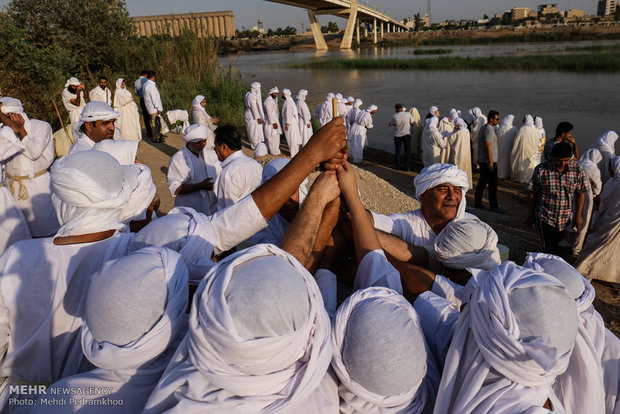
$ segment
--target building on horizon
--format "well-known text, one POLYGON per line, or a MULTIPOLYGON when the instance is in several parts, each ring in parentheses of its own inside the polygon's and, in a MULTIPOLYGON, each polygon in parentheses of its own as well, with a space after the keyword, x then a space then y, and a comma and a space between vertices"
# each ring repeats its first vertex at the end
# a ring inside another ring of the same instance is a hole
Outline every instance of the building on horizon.
POLYGON ((583 18, 584 18, 585 14, 584 10, 574 9, 570 9, 566 11, 566 18, 570 19, 583 18))
POLYGON ((599 0, 598 3, 597 11, 597 15, 603 17, 613 15, 616 11, 617 4, 616 0, 599 0))
POLYGON ((542 4, 538 6, 538 15, 541 16, 548 14, 558 14, 559 12, 558 7, 557 9, 557 4, 542 4))
POLYGON ((516 20, 520 20, 528 18, 530 15, 530 8, 528 7, 513 7, 511 11, 511 16, 513 21, 516 20))
POLYGON ((209 36, 228 38, 235 36, 234 15, 232 11, 219 11, 215 12, 192 13, 131 17, 139 36, 147 37, 158 34, 168 34, 172 36, 178 35, 186 29, 194 31, 198 36, 203 37, 209 36))

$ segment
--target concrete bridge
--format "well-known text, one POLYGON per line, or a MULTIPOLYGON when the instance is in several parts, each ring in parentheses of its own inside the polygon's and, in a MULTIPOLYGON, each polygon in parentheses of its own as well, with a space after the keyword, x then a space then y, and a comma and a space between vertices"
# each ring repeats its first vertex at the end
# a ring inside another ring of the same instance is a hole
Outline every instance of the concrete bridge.
MULTIPOLYGON (((373 29, 373 39, 376 44, 379 28, 381 37, 383 37, 384 32, 388 32, 406 31, 407 29, 403 24, 389 16, 366 5, 358 4, 358 0, 265 0, 271 2, 283 4, 307 9, 316 48, 320 50, 328 49, 316 16, 328 14, 347 19, 347 24, 340 47, 342 49, 350 49, 354 31, 356 32, 358 44, 360 40, 360 23, 370 23, 373 29)), ((368 37, 368 25, 365 24, 365 36, 368 37)))

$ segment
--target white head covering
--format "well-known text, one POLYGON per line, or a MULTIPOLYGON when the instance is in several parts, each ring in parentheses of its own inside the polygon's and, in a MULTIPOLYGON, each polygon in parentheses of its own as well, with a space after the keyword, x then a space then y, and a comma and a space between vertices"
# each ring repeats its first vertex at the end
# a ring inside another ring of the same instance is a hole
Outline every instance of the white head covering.
POLYGON ((335 94, 331 92, 326 95, 326 100, 331 101, 335 96, 335 94))
POLYGON ((343 100, 344 99, 342 94, 340 93, 336 93, 335 97, 337 98, 339 102, 342 102, 343 100))
POLYGON ((57 160, 51 167, 51 179, 53 190, 51 197, 61 226, 55 236, 71 236, 99 232, 112 229, 119 229, 124 226, 120 222, 120 215, 122 210, 127 204, 136 185, 135 169, 125 169, 110 155, 100 151, 91 150, 70 154, 57 160))
POLYGON ((477 219, 462 219, 451 221, 437 236, 434 243, 435 256, 444 266, 454 269, 462 269, 471 268, 488 270, 501 263, 499 252, 497 247, 498 237, 494 230, 486 223, 477 219))
POLYGON ((133 220, 142 220, 146 219, 147 210, 154 198, 156 193, 156 187, 153 181, 151 171, 147 165, 139 163, 135 163, 126 168, 134 169, 137 179, 137 183, 126 206, 123 209, 120 216, 120 221, 125 224, 129 224, 133 220))
POLYGON ((67 88, 70 86, 79 86, 80 84, 80 83, 79 79, 75 77, 70 77, 66 82, 64 87, 67 88))
POLYGON ((94 144, 93 149, 107 153, 112 156, 122 165, 130 165, 134 164, 137 156, 138 142, 126 140, 116 140, 106 139, 94 144))
POLYGON ((307 90, 303 89, 301 89, 298 93, 296 97, 297 100, 304 100, 307 98, 308 92, 307 90))
POLYGON ((106 369, 121 370, 137 369, 162 354, 182 331, 185 326, 185 314, 188 298, 188 271, 177 253, 164 248, 148 247, 124 257, 105 263, 101 271, 91 279, 86 300, 86 320, 82 330, 82 347, 85 355, 95 366, 106 369))
POLYGON ((614 176, 611 178, 615 181, 620 181, 620 156, 615 156, 611 158, 610 163, 613 173, 614 171, 614 176))
POLYGON ((204 412, 216 407, 219 412, 284 412, 305 401, 323 381, 331 360, 330 324, 319 290, 313 277, 296 259, 271 244, 260 244, 225 258, 207 274, 194 295, 189 323, 189 333, 175 355, 175 366, 169 366, 146 407, 170 396, 176 400, 175 410, 196 409, 198 404, 204 412))
POLYGON ((205 101, 205 96, 201 95, 197 95, 193 98, 192 103, 192 107, 195 109, 204 109, 201 104, 204 99, 205 101))
POLYGON ((254 152, 254 157, 259 157, 264 156, 268 154, 268 150, 267 147, 264 142, 261 142, 257 144, 254 152))
POLYGON ((346 102, 355 102, 355 98, 353 96, 349 96, 346 100, 346 102))
POLYGON ((378 107, 377 106, 373 104, 368 107, 367 112, 370 112, 378 110, 378 107))
POLYGON ((508 114, 502 119, 501 124, 502 125, 509 126, 513 126, 514 116, 513 114, 508 114))
POLYGON ((479 107, 475 107, 471 109, 473 115, 477 118, 481 116, 482 116, 482 112, 480 108, 479 107))
POLYGON ((11 113, 19 115, 24 119, 24 128, 29 135, 30 131, 30 121, 28 117, 24 111, 21 101, 18 99, 7 96, 0 98, 2 105, 0 109, 2 113, 7 114, 11 114, 11 113))
POLYGON ((465 119, 468 124, 474 123, 473 122, 476 118, 476 117, 473 113, 473 109, 474 108, 468 110, 468 111, 465 119))
POLYGON ((595 144, 597 146, 601 146, 605 147, 613 154, 615 154, 615 143, 618 139, 618 135, 615 131, 610 130, 601 135, 596 141, 595 144))
POLYGON ((558 377, 554 385, 554 390, 565 407, 570 407, 571 412, 579 413, 592 412, 605 412, 605 387, 603 383, 604 374, 601 359, 602 346, 600 344, 601 337, 605 336, 605 328, 602 319, 592 306, 595 296, 594 286, 573 267, 561 258, 550 254, 540 253, 529 253, 523 267, 541 270, 561 281, 575 301, 579 319, 579 328, 573 351, 570 358, 568 369, 558 377))
POLYGON ((251 87, 252 90, 255 91, 256 91, 260 90, 261 86, 262 85, 258 82, 252 82, 251 87))
MULTIPOLYGON (((529 412, 536 407, 541 408, 552 393, 551 387, 557 376, 566 371, 577 332, 577 317, 574 302, 564 287, 558 280, 547 274, 518 266, 512 262, 506 262, 478 276, 479 286, 475 289, 468 306, 461 312, 446 360, 434 413, 492 413, 506 410, 512 412, 529 412)), ((561 407, 553 407, 558 412, 563 412, 561 407)))
POLYGON ((455 125, 459 126, 460 131, 461 130, 465 130, 467 129, 467 125, 465 121, 461 118, 457 118, 455 121, 455 125))
MULTIPOLYGON (((290 158, 282 157, 284 158, 277 158, 271 161, 264 166, 262 174, 262 178, 261 185, 263 184, 274 176, 279 172, 290 162, 290 158)), ((308 193, 308 178, 306 177, 299 187, 299 205, 301 206, 306 197, 308 193)))
POLYGON ((277 86, 275 86, 271 88, 268 93, 270 95, 274 93, 278 93, 280 92, 277 86))
POLYGON ((426 122, 426 128, 429 129, 437 129, 439 124, 439 119, 437 116, 433 116, 433 117, 428 118, 426 122))
POLYGON ((528 114, 526 116, 525 114, 525 119, 524 126, 536 127, 535 126, 534 121, 532 116, 528 114))
POLYGON ((452 122, 455 122, 456 119, 460 117, 459 116, 457 110, 454 108, 452 108, 449 112, 449 117, 452 122))
POLYGON ((114 111, 112 107, 105 102, 95 101, 90 101, 84 107, 80 115, 79 121, 74 124, 72 128, 73 137, 79 137, 81 134, 80 130, 82 125, 86 122, 94 122, 100 120, 117 120, 120 116, 120 112, 114 111))
POLYGON ((193 124, 188 127, 184 130, 183 140, 187 143, 195 141, 199 141, 206 140, 209 134, 208 132, 208 128, 206 125, 198 124, 193 124))
POLYGON ((353 106, 355 107, 353 108, 360 108, 363 103, 364 102, 360 99, 356 99, 353 106))
POLYGON ((282 92, 286 99, 292 98, 291 97, 291 93, 290 89, 286 88, 282 90, 282 92))
POLYGON ((429 109, 429 114, 434 115, 432 116, 436 116, 435 112, 439 111, 437 106, 431 106, 429 109))
POLYGON ((455 219, 463 218, 466 206, 466 199, 465 195, 469 187, 469 185, 467 173, 461 170, 453 164, 445 164, 437 163, 430 166, 423 168, 419 175, 414 178, 414 186, 416 190, 416 198, 421 202, 421 195, 426 191, 439 185, 447 183, 461 188, 462 192, 462 198, 456 214, 455 219))
POLYGON ((124 83, 124 78, 119 78, 116 80, 116 84, 115 84, 117 89, 125 89, 122 86, 123 81, 124 83))
POLYGON ((544 128, 543 123, 543 119, 541 117, 537 116, 536 118, 535 116, 535 127, 538 129, 542 129, 544 128))
POLYGON ((356 291, 340 306, 334 320, 332 334, 333 351, 332 366, 340 381, 339 391, 341 412, 406 413, 420 413, 428 403, 432 406, 433 390, 425 379, 428 370, 438 379, 439 375, 434 366, 427 366, 427 348, 418 315, 409 303, 395 291, 380 286, 356 291))
POLYGON ((581 166, 586 174, 586 177, 596 179, 598 176, 598 180, 600 180, 600 171, 597 166, 599 162, 601 162, 603 158, 601 152, 596 148, 590 148, 582 155, 578 162, 581 166))

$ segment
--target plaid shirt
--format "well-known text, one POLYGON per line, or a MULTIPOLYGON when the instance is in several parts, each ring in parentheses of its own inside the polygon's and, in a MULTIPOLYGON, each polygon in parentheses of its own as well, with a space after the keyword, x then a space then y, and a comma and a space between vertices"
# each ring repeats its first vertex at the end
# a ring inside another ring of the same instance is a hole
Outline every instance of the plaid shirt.
POLYGON ((570 160, 567 169, 564 173, 560 173, 555 167, 552 161, 543 162, 536 167, 527 188, 534 193, 536 204, 535 213, 539 222, 548 224, 561 232, 568 223, 572 221, 573 215, 573 201, 575 194, 585 193, 589 190, 590 186, 582 167, 576 161, 570 160))

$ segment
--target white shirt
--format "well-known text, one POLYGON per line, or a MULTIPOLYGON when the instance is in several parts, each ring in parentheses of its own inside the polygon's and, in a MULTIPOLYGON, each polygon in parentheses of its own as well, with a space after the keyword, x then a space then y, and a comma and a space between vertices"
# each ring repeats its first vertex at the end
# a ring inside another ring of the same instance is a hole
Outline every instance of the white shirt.
POLYGON ((231 205, 252 192, 260 185, 262 177, 262 167, 253 159, 244 155, 242 150, 237 150, 222 162, 222 169, 215 183, 214 187, 217 199, 218 211, 231 205))
POLYGON ((103 89, 99 86, 93 88, 89 93, 90 101, 97 101, 104 102, 112 106, 113 101, 112 100, 112 96, 111 92, 107 87, 103 89))
POLYGON ((160 95, 155 82, 151 80, 147 80, 144 84, 142 90, 143 97, 147 111, 149 115, 153 115, 163 111, 163 107, 160 95))
POLYGON ((146 77, 142 76, 135 81, 134 86, 134 92, 137 96, 141 98, 143 97, 143 93, 142 89, 144 84, 148 79, 146 77))
POLYGON ((69 154, 82 151, 90 150, 95 146, 95 142, 90 139, 85 133, 81 133, 69 150, 69 154))
POLYGON ((69 114, 70 120, 72 124, 78 122, 82 110, 86 104, 84 97, 84 92, 80 90, 80 104, 81 105, 77 106, 71 103, 71 99, 76 99, 78 94, 74 94, 69 91, 68 88, 64 88, 62 92, 62 102, 69 114))

